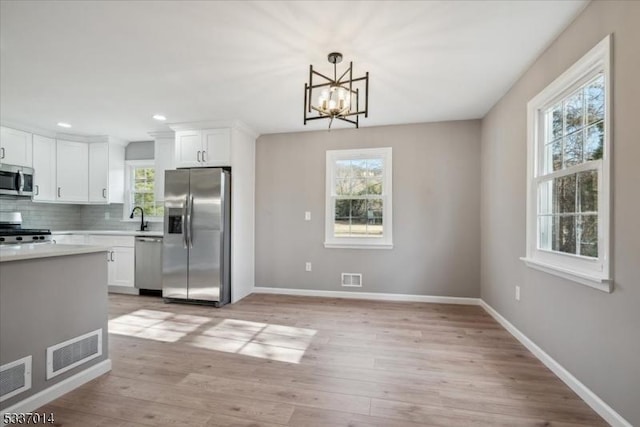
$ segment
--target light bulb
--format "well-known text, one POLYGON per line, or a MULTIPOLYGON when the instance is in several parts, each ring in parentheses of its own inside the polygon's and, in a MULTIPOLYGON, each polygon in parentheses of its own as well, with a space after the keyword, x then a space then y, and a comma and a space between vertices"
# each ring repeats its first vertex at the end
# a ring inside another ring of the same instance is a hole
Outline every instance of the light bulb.
POLYGON ((332 99, 330 100, 329 101, 329 109, 331 110, 335 109, 336 105, 336 101, 332 99))

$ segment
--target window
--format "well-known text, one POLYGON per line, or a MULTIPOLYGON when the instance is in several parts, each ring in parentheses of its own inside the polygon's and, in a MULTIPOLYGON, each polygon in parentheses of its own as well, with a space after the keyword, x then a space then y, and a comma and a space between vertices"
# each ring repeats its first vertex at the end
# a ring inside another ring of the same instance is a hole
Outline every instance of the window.
POLYGON ((612 291, 612 281, 609 276, 609 170, 611 148, 610 56, 610 38, 607 37, 555 81, 528 103, 528 146, 527 257, 523 259, 529 266, 579 282, 608 292, 612 291))
POLYGON ((392 148, 379 148, 377 149, 345 150, 327 150, 326 161, 326 202, 325 247, 332 248, 392 248, 392 148))
POLYGON ((145 215, 145 219, 162 221, 164 213, 164 203, 156 201, 155 190, 155 173, 154 160, 137 160, 135 161, 127 161, 126 197, 124 217, 128 220, 132 209, 136 206, 143 208, 145 215))

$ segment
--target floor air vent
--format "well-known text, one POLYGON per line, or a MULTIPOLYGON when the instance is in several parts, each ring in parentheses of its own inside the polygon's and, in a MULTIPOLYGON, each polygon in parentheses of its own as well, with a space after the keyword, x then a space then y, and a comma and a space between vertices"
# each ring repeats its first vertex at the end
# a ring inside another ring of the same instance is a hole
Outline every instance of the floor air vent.
POLYGON ((342 273, 341 278, 343 288, 344 287, 362 287, 362 274, 354 273, 342 273))
POLYGON ((52 378, 97 357, 101 356, 102 352, 102 329, 97 330, 47 348, 47 379, 52 378))
POLYGON ((0 366, 0 402, 12 397, 31 388, 31 378, 32 356, 28 356, 7 364, 0 366))

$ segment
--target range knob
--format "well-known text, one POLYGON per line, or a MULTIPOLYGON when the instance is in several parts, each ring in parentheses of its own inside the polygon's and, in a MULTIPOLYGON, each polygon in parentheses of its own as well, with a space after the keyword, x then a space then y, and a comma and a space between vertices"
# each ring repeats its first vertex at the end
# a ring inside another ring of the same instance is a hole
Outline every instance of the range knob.
POLYGON ((4 242, 5 240, 5 238, 4 237, 0 237, 0 242, 4 242))
POLYGON ((33 239, 34 240, 38 240, 38 236, 33 236, 32 240, 33 239))
POLYGON ((16 238, 17 241, 21 241, 24 239, 20 236, 19 236, 17 237, 16 238))

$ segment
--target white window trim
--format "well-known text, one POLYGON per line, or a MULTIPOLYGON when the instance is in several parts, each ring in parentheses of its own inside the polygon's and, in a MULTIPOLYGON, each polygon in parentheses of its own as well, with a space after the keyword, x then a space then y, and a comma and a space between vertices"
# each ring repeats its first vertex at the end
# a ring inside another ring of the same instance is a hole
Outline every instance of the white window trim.
POLYGON ((585 55, 527 104, 527 238, 526 257, 521 258, 527 266, 607 292, 613 292, 613 280, 610 269, 611 239, 610 219, 611 215, 611 205, 610 201, 611 189, 610 173, 612 148, 612 117, 611 50, 612 36, 608 35, 585 55), (605 86, 605 121, 603 157, 599 166, 598 197, 598 237, 599 257, 594 259, 540 249, 538 247, 537 218, 537 185, 541 161, 538 140, 543 125, 542 114, 558 101, 600 72, 604 72, 605 86))
MULTIPOLYGON (((131 204, 131 186, 130 188, 132 168, 141 167, 155 167, 155 163, 154 159, 146 159, 142 160, 125 160, 125 188, 124 195, 123 216, 121 222, 134 222, 139 223, 140 219, 138 218, 130 219, 129 216, 133 207, 131 204)), ((145 213, 145 222, 164 222, 164 217, 148 216, 145 213)))
POLYGON ((341 150, 326 150, 326 185, 325 208, 325 237, 324 248, 365 249, 393 249, 392 228, 393 228, 392 213, 392 147, 383 147, 385 148, 341 150), (335 188, 335 181, 334 166, 338 160, 358 159, 361 158, 383 158, 383 164, 383 237, 334 237, 335 204, 331 202, 335 188))

